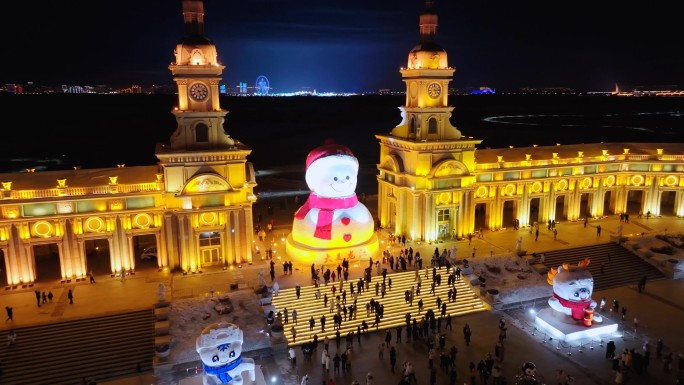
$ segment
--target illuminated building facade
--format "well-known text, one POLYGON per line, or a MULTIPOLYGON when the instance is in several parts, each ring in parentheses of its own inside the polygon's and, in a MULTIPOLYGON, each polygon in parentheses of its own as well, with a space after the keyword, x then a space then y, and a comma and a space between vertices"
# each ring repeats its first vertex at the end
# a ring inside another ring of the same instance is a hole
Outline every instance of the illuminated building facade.
POLYGON ((607 143, 479 150, 475 147, 483 141, 464 136, 449 121, 453 107, 448 106, 447 90, 455 69, 448 65, 447 52, 436 43, 437 15, 432 11, 431 1, 426 1, 426 10, 420 17, 420 44, 410 50, 407 67, 400 70, 406 89, 406 105, 401 107, 402 121, 388 134, 375 135, 380 143, 380 157, 378 165, 378 218, 382 227, 413 240, 425 241, 464 236, 482 228, 494 230, 513 226, 516 220, 523 226, 562 220, 570 221, 619 213, 684 216, 684 143, 607 143))
POLYGON ((157 144, 156 151, 159 165, 97 169, 84 169, 4 174, 0 175, 0 243, 7 286, 30 284, 41 278, 37 274, 35 246, 52 245, 58 256, 61 281, 84 279, 90 269, 86 251, 95 239, 107 243, 109 254, 109 269, 112 275, 134 272, 140 260, 136 246, 136 237, 147 236, 156 245, 158 268, 196 273, 209 266, 226 267, 252 261, 252 205, 256 199, 252 189, 256 186, 253 166, 246 160, 251 150, 225 133, 223 126, 226 111, 219 106, 219 84, 224 66, 218 63, 215 45, 203 35, 204 13, 202 0, 183 0, 185 35, 175 48, 175 59, 169 66, 178 90, 178 107, 173 110, 178 125, 168 144, 157 144))

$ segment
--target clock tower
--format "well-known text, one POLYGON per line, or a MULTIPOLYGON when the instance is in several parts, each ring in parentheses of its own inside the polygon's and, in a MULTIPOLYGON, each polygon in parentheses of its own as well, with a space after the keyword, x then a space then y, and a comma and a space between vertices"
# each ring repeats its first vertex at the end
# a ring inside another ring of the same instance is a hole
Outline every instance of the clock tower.
POLYGON ((427 0, 425 4, 425 10, 420 17, 420 43, 409 52, 407 67, 401 69, 402 78, 406 86, 406 106, 399 107, 405 120, 392 131, 393 135, 419 140, 452 139, 459 139, 461 135, 460 131, 451 125, 449 121, 453 107, 448 106, 448 89, 449 83, 452 79, 455 69, 448 66, 447 52, 436 43, 437 15, 433 10, 433 1, 427 0))
POLYGON ((400 69, 402 79, 406 85, 406 104, 400 107, 402 121, 387 134, 376 135, 380 142, 380 157, 378 181, 378 215, 381 227, 388 228, 394 233, 416 241, 433 241, 472 232, 474 213, 466 203, 472 200, 472 186, 474 182, 475 158, 475 145, 482 141, 466 137, 449 121, 454 107, 448 106, 448 87, 456 70, 448 65, 447 52, 436 42, 437 20, 433 0, 425 0, 425 9, 419 18, 420 43, 409 52, 407 66, 400 69))
POLYGON ((204 23, 204 9, 202 0, 183 0, 183 15, 185 27, 185 35, 179 42, 174 50, 175 60, 169 66, 178 89, 178 108, 173 111, 178 124, 177 129, 172 136, 170 145, 172 149, 185 150, 216 149, 225 149, 234 146, 234 141, 223 129, 224 118, 227 112, 221 109, 219 102, 219 83, 225 66, 219 64, 215 44, 203 35, 204 23))
POLYGON ((252 236, 252 205, 256 198, 252 189, 256 186, 254 168, 246 158, 252 151, 241 142, 230 137, 225 131, 223 125, 227 111, 221 108, 219 98, 219 83, 225 66, 218 62, 216 45, 204 35, 204 8, 202 0, 183 0, 182 5, 185 33, 174 49, 175 60, 168 66, 177 85, 178 105, 172 112, 176 118, 177 126, 168 144, 157 144, 156 153, 162 173, 166 206, 165 219, 169 228, 178 229, 179 239, 168 239, 169 256, 174 259, 173 263, 187 272, 196 272, 209 265, 221 265, 225 268, 229 265, 251 262, 253 241, 252 236))

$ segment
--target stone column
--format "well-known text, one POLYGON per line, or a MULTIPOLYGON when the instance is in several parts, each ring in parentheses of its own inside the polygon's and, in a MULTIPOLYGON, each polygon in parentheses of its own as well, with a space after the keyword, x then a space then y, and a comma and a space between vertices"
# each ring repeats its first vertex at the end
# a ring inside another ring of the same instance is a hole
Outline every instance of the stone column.
POLYGON ((581 196, 582 192, 580 188, 580 184, 579 179, 573 178, 569 180, 569 184, 570 194, 568 195, 569 199, 568 214, 568 220, 575 220, 579 219, 581 212, 581 196))
MULTIPOLYGON (((627 211, 627 201, 628 193, 624 182, 616 186, 614 190, 615 194, 614 202, 614 211, 624 213, 627 211)), ((619 177, 615 179, 619 179, 619 177)))
POLYGON ((650 175, 646 177, 646 186, 648 187, 646 191, 647 207, 649 207, 652 215, 660 215, 660 199, 661 197, 660 184, 662 176, 650 175))
POLYGON ((184 270, 187 272, 195 272, 197 267, 196 259, 191 254, 189 243, 192 242, 192 232, 189 230, 190 226, 187 214, 181 214, 178 216, 179 224, 179 238, 180 242, 179 247, 180 260, 184 270))
POLYGON ((249 262, 253 261, 254 230, 253 217, 253 211, 251 205, 246 205, 243 209, 245 217, 245 229, 243 230, 245 239, 245 249, 246 256, 249 262))
POLYGON ((168 266, 168 257, 163 246, 161 231, 163 231, 163 227, 159 232, 155 232, 154 237, 155 235, 155 246, 157 250, 157 260, 158 268, 161 269, 164 267, 168 266))
POLYGON ((19 230, 14 225, 10 225, 9 230, 9 237, 8 248, 9 262, 8 272, 12 277, 8 276, 8 283, 14 285, 18 284, 23 276, 22 258, 22 250, 21 246, 22 242, 19 236, 19 230))
POLYGON ((592 211, 598 216, 603 216, 605 211, 604 207, 605 193, 605 188, 603 185, 603 178, 597 178, 599 179, 598 183, 598 187, 594 191, 594 196, 592 200, 592 211))
MULTIPOLYGON (((517 212, 518 216, 527 218, 527 222, 532 225, 536 218, 532 218, 530 214, 531 202, 530 189, 532 185, 526 184, 523 187, 523 193, 521 196, 517 196, 518 205, 517 212)), ((542 217, 542 203, 540 199, 539 212, 537 213, 537 217, 542 217)), ((502 203, 502 213, 504 206, 502 203)), ((523 221, 520 222, 524 223, 523 221)))
POLYGON ((193 254, 195 255, 196 265, 197 263, 197 270, 198 272, 202 272, 203 261, 201 253, 201 249, 199 247, 200 237, 200 233, 197 231, 192 230, 191 232, 192 236, 192 245, 189 246, 194 250, 193 254))
MULTIPOLYGON (((233 260, 229 258, 228 251, 228 238, 226 235, 225 230, 221 230, 220 233, 221 251, 221 255, 223 266, 227 266, 233 264, 233 260)), ((267 251, 263 250, 264 254, 267 251)))
MULTIPOLYGON (((34 254, 33 245, 27 242, 24 246, 25 248, 25 254, 24 259, 25 263, 24 272, 24 278, 23 283, 35 282, 35 268, 34 264, 35 258, 34 254)), ((64 275, 64 269, 62 263, 63 261, 60 255, 60 265, 62 269, 63 277, 64 275)))
POLYGON ((161 257, 163 264, 171 269, 179 268, 184 269, 183 265, 181 263, 179 251, 177 247, 179 243, 178 240, 180 237, 178 230, 174 221, 175 217, 172 213, 166 212, 168 213, 164 213, 164 223, 161 230, 161 239, 159 240, 158 257, 161 257))
POLYGON ((676 190, 675 194, 674 207, 674 213, 679 217, 684 217, 684 192, 681 188, 676 190))

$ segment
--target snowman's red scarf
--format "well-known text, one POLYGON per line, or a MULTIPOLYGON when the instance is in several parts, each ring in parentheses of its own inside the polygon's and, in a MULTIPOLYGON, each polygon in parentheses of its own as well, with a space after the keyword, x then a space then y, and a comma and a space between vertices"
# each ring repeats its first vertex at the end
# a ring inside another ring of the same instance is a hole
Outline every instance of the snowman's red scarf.
POLYGON ((590 307, 592 300, 590 299, 583 301, 570 301, 561 297, 554 292, 553 296, 558 299, 560 304, 564 307, 571 309, 571 314, 573 319, 578 320, 582 320, 584 317, 584 310, 590 307))
POLYGON ((355 194, 351 196, 343 198, 326 198, 318 196, 314 193, 310 193, 308 199, 300 208, 295 215, 295 219, 303 220, 312 208, 318 208, 319 210, 314 237, 321 239, 330 240, 332 227, 333 213, 335 209, 347 209, 353 207, 358 204, 358 200, 355 194))

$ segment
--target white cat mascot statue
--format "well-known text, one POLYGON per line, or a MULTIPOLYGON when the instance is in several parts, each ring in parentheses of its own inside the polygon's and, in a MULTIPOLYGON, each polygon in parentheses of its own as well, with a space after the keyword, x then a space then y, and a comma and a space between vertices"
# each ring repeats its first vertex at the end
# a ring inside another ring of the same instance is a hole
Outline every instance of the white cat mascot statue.
POLYGON ((602 322, 602 316, 593 313, 593 311, 597 304, 591 297, 593 290, 593 278, 591 274, 587 269, 590 260, 586 258, 575 266, 571 266, 566 263, 556 269, 551 269, 547 276, 547 282, 553 286, 553 297, 549 298, 548 302, 550 307, 557 311, 572 317, 576 321, 582 321, 587 326, 591 326, 591 321, 602 322))
POLYGON ((234 324, 221 321, 207 326, 196 340, 196 349, 203 363, 204 374, 203 385, 214 385, 227 384, 238 385, 243 384, 242 373, 248 370, 251 382, 254 382, 256 377, 254 360, 247 358, 242 358, 241 354, 243 341, 243 332, 234 324))

